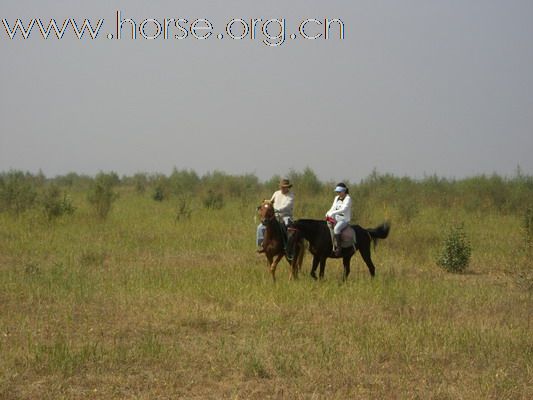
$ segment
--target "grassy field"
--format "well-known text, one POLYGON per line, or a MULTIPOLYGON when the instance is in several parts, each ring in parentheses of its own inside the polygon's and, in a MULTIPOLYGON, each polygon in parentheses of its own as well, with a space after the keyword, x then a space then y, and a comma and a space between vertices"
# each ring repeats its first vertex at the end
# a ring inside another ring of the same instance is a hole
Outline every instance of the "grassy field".
MULTIPOLYGON (((531 287, 521 280, 521 273, 531 271, 531 262, 524 248, 520 216, 484 208, 423 206, 415 210, 378 203, 360 213, 357 222, 370 228, 389 218, 393 222, 390 236, 372 253, 378 276, 372 281, 362 260, 356 254, 348 282, 343 284, 341 261, 329 260, 324 281, 316 282, 309 277, 311 257, 307 254, 299 281, 288 282, 289 268, 285 261, 278 267, 278 282, 273 284, 264 258, 255 254, 255 207, 261 199, 228 199, 222 209, 193 208, 190 218, 177 219, 178 201, 155 202, 148 196, 123 189, 106 221, 95 218, 82 193, 73 193, 76 213, 50 222, 35 209, 17 216, 0 212, 0 399, 350 399, 533 399, 533 332, 531 287), (472 262, 466 274, 449 274, 434 264, 447 226, 462 221, 472 245, 472 262)), ((333 198, 329 196, 300 199, 295 217, 321 218, 333 198)))

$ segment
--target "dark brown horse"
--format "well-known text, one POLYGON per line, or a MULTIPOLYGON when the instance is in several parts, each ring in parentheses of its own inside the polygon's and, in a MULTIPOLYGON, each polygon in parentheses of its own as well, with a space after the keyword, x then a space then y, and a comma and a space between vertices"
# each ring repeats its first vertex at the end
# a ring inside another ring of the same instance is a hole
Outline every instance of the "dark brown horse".
POLYGON ((375 267, 372 261, 370 252, 371 244, 379 239, 385 239, 388 235, 390 228, 389 222, 384 223, 373 229, 365 229, 357 225, 351 225, 356 237, 355 244, 342 248, 341 255, 337 257, 333 255, 332 238, 328 227, 326 221, 320 220, 302 219, 294 222, 291 226, 289 230, 288 252, 291 253, 296 243, 300 243, 304 239, 309 242, 309 250, 313 255, 313 260, 311 272, 311 276, 317 280, 316 269, 320 264, 320 272, 319 277, 323 279, 327 258, 343 258, 344 271, 343 280, 346 280, 350 272, 350 261, 352 257, 358 249, 369 270, 371 277, 375 276, 375 267))
MULTIPOLYGON (((275 274, 277 266, 283 257, 287 255, 285 251, 285 246, 287 239, 280 222, 276 216, 272 202, 268 200, 264 200, 258 208, 259 215, 262 223, 266 228, 261 253, 265 253, 268 261, 268 265, 274 281, 275 281, 275 274)), ((286 258, 291 266, 289 279, 297 278, 302 264, 304 251, 303 240, 293 240, 291 256, 286 258)))

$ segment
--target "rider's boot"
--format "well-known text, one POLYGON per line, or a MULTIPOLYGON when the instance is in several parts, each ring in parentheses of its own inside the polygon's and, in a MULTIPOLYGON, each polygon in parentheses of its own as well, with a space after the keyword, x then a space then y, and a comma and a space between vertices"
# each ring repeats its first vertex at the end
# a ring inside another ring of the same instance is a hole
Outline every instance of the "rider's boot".
POLYGON ((334 256, 337 257, 341 256, 341 250, 342 252, 341 245, 341 234, 335 234, 334 237, 335 238, 334 243, 335 241, 334 246, 335 250, 334 251, 334 256))
POLYGON ((266 252, 265 251, 265 245, 264 245, 265 243, 263 239, 262 241, 259 241, 261 242, 257 244, 258 246, 257 250, 255 251, 259 254, 266 252))

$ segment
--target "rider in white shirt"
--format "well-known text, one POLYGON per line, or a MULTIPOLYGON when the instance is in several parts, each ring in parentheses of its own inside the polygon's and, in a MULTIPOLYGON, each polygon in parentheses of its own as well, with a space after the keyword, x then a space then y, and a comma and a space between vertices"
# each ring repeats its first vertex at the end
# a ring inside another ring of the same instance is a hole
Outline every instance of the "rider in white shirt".
POLYGON ((335 256, 340 256, 341 252, 341 233, 343 229, 350 225, 352 200, 349 194, 349 190, 343 182, 336 184, 335 191, 337 194, 330 209, 326 212, 326 218, 335 219, 335 224, 333 229, 334 237, 335 256))

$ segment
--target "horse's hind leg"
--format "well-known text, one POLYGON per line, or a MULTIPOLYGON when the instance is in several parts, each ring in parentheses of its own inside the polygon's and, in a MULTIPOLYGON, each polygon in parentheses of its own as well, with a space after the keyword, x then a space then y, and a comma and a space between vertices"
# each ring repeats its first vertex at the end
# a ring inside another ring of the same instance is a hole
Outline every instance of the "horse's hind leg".
POLYGON ((343 281, 346 281, 350 272, 350 262, 351 256, 345 256, 343 259, 344 272, 343 277, 343 281))
POLYGON ((367 244, 369 245, 363 246, 360 249, 360 253, 368 268, 370 274, 373 278, 375 275, 375 267, 373 263, 371 258, 370 247, 370 243, 367 244))
POLYGON ((324 277, 326 262, 326 258, 324 258, 320 260, 320 271, 319 278, 321 279, 325 278, 324 277))
POLYGON ((313 256, 312 268, 310 274, 312 278, 316 280, 317 278, 316 274, 316 270, 318 266, 320 260, 319 259, 317 256, 313 256))

